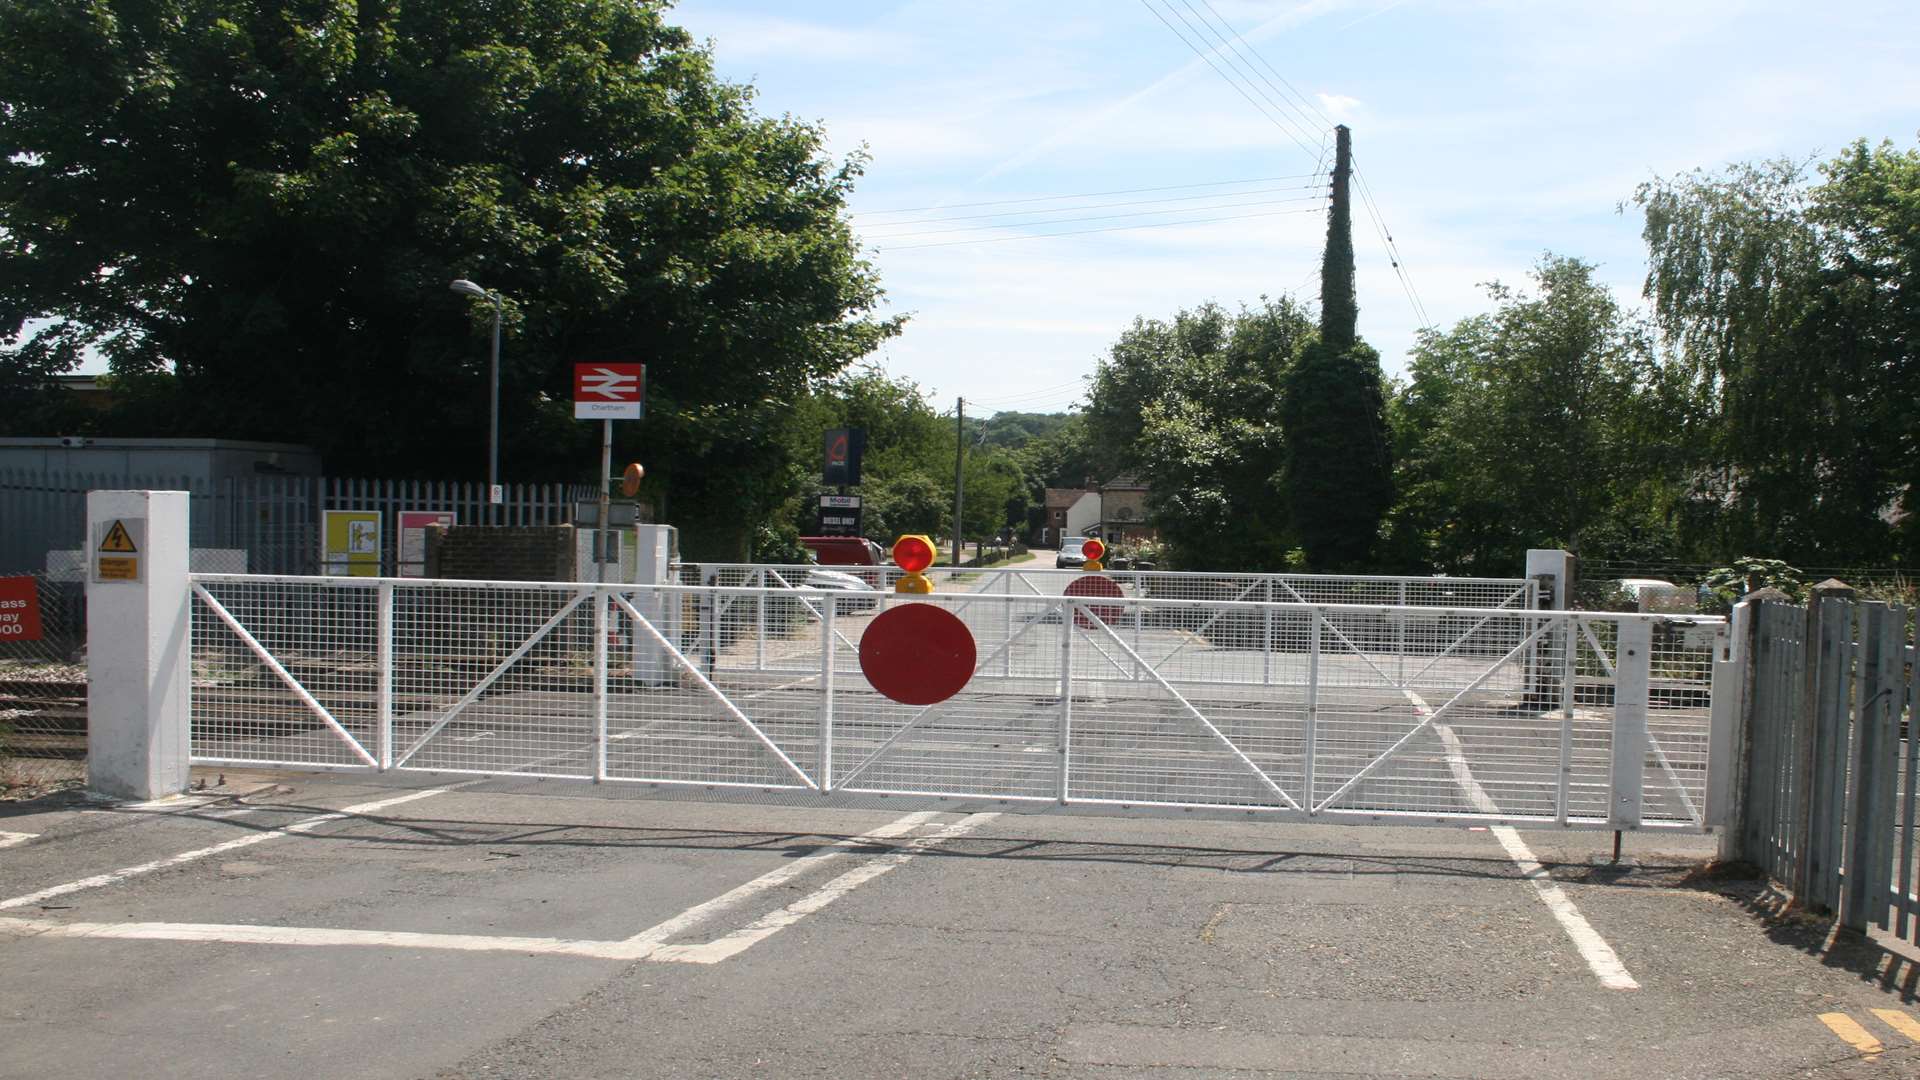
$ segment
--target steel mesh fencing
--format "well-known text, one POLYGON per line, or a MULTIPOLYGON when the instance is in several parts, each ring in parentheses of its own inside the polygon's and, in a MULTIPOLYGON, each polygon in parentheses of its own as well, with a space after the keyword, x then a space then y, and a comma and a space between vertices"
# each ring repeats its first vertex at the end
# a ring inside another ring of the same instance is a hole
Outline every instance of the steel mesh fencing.
POLYGON ((26 797, 86 780, 86 683, 84 587, 78 582, 38 572, 0 579, 8 608, 0 614, 0 797, 26 797))

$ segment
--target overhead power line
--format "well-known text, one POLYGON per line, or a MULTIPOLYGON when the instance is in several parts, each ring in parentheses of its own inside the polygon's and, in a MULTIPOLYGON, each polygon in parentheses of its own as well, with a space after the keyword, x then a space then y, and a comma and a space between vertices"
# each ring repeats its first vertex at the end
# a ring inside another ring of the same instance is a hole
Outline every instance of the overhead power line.
POLYGON ((1322 184, 1314 183, 1254 189, 1142 200, 1086 204, 1030 210, 996 212, 869 223, 860 226, 865 230, 951 222, 1067 213, 1086 210, 1208 200, 1294 191, 1317 190, 1322 184))
POLYGON ((1399 278, 1422 328, 1431 328, 1432 323, 1413 283, 1410 271, 1405 267, 1403 258, 1372 193, 1371 186, 1360 173, 1356 163, 1354 175, 1362 196, 1362 200, 1381 240, 1394 270, 1399 278))
POLYGON ((912 213, 1002 205, 1017 205, 1038 202, 1103 197, 1107 196, 1267 183, 1299 179, 1310 179, 1318 173, 1308 173, 1198 183, 1032 197, 1016 199, 943 204, 925 206, 854 212, 852 216, 857 218, 902 213, 912 213))
POLYGON ((1231 221, 1305 214, 1319 214, 1324 212, 1323 206, 1304 209, 1274 211, 1209 218, 1115 226, 1055 233, 1046 233, 904 245, 876 245, 876 251, 893 251, 977 244, 985 244, 1075 236, 1118 231, 1141 230, 1186 225, 1200 225, 1231 221))
POLYGON ((1304 202, 1319 201, 1321 196, 1312 195, 1302 197, 1211 205, 1173 209, 1137 211, 1115 214, 1088 215, 1058 218, 1036 222, 958 226, 954 228, 892 234, 878 239, 888 240, 971 232, 1038 227, 1070 223, 1205 212, 1229 209, 1278 206, 1304 202))
MULTIPOLYGON (((1245 84, 1259 93, 1262 99, 1276 107, 1289 130, 1298 130, 1309 138, 1321 128, 1317 122, 1287 100, 1277 87, 1241 56, 1239 50, 1206 19, 1190 0, 1181 0, 1182 5, 1199 21, 1199 27, 1178 12, 1173 13, 1204 42, 1208 35, 1219 42, 1220 52, 1241 76, 1245 84), (1275 92, 1269 95, 1256 84, 1256 79, 1264 83, 1275 92), (1305 121, 1299 124, 1295 119, 1296 115, 1305 121)), ((1245 42, 1230 25, 1225 28, 1242 46, 1245 42)), ((1310 153, 1315 153, 1300 139, 1295 139, 1310 153)), ((1321 140, 1321 151, 1324 152, 1324 136, 1321 140)), ((1162 0, 1167 5, 1171 11, 1170 0, 1162 0)))
MULTIPOLYGON (((1142 4, 1174 34, 1269 121, 1298 146, 1310 157, 1319 157, 1319 151, 1302 141, 1291 126, 1278 119, 1272 110, 1245 87, 1235 75, 1230 74, 1212 59, 1211 50, 1201 48, 1192 41, 1148 0, 1141 0, 1142 4)), ((1175 12, 1176 17, 1186 21, 1184 17, 1175 12)), ((1257 92, 1259 87, 1252 88, 1257 92)))
POLYGON ((1336 122, 1319 105, 1295 87, 1248 41, 1221 16, 1208 0, 1200 0, 1218 23, 1229 31, 1247 52, 1257 60, 1300 102, 1315 113, 1329 130, 1336 122))

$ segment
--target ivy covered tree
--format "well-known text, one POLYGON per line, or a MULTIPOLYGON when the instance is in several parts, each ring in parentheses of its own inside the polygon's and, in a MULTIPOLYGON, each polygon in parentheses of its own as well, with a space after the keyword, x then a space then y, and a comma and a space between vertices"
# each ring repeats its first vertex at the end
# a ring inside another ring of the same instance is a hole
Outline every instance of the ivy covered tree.
POLYGON ((146 435, 189 434, 311 442, 334 470, 477 477, 486 430, 488 306, 449 294, 449 280, 470 277, 505 298, 501 469, 509 479, 591 473, 593 434, 567 411, 572 362, 628 358, 649 364, 649 419, 620 427, 621 454, 643 458, 690 530, 690 548, 743 556, 750 522, 783 487, 779 410, 899 329, 871 315, 881 293, 841 214, 862 160, 830 161, 814 126, 754 115, 751 90, 716 79, 709 54, 643 0, 577 0, 460 4, 421 0, 0 0, 0 279, 0 386, 27 392, 94 352, 106 357, 146 435))
POLYGON ((1281 417, 1286 436, 1284 479, 1291 517, 1310 567, 1317 570, 1364 568, 1371 560, 1380 526, 1394 500, 1391 451, 1378 353, 1358 338, 1349 190, 1351 150, 1348 128, 1337 127, 1336 161, 1322 273, 1321 317, 1319 339, 1303 345, 1283 384, 1281 417))

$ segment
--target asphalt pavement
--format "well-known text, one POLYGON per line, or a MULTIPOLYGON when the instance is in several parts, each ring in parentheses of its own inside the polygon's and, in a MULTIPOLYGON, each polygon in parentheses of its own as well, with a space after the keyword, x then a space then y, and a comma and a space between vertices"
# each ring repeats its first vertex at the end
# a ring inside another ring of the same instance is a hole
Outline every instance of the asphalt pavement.
POLYGON ((1872 942, 1822 948, 1823 925, 1771 915, 1757 885, 1700 875, 1711 838, 1629 833, 1621 867, 1606 864, 1611 835, 1200 821, 843 810, 620 798, 586 785, 487 782, 228 772, 224 787, 155 806, 90 804, 68 796, 0 809, 0 1077, 620 1077, 830 1076, 835 1077, 1912 1077, 1920 1074, 1920 1014, 1911 962, 1872 942), (1568 910, 1606 947, 1634 988, 1610 988, 1568 910), (1514 843, 1546 865, 1534 880, 1514 843))

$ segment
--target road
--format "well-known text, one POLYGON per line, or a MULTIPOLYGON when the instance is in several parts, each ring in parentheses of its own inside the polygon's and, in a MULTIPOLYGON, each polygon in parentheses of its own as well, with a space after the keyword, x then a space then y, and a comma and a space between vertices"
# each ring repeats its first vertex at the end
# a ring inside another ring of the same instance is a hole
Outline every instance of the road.
POLYGON ((1688 883, 1710 839, 1630 834, 1625 868, 1603 866, 1608 835, 1020 816, 967 812, 915 814, 624 799, 593 788, 426 778, 424 788, 354 777, 227 773, 225 788, 151 808, 51 801, 0 808, 0 884, 0 1076, 625 1077, 833 1076, 1264 1077, 1910 1077, 1920 1072, 1913 966, 1869 947, 1815 956, 1818 928, 1763 919, 1735 886, 1688 883), (1636 988, 1612 989, 1562 909, 1573 909, 1636 988), (1510 839, 1547 865, 1532 882, 1510 839))

